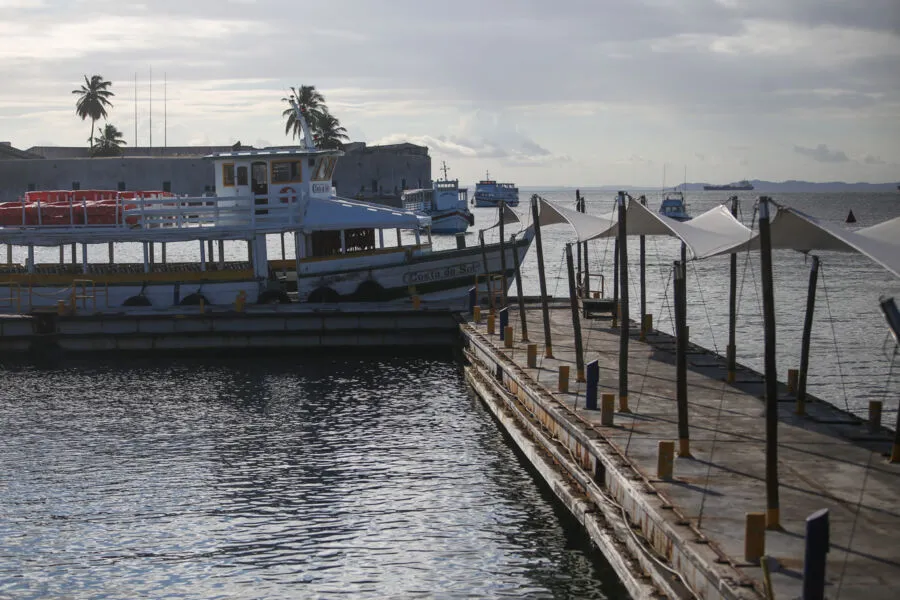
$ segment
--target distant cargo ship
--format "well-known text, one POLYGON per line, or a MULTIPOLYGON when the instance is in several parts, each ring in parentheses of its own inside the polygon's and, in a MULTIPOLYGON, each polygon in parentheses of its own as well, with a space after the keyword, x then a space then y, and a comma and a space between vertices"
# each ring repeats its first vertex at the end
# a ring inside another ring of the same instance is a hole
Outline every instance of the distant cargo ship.
POLYGON ((747 180, 743 180, 739 182, 725 185, 704 185, 704 190, 709 191, 746 191, 753 190, 754 186, 747 180))

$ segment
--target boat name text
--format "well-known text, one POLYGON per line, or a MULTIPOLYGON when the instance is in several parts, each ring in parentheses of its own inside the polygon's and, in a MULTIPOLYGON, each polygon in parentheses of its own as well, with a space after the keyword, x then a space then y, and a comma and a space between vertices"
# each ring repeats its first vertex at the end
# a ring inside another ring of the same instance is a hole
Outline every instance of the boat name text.
POLYGON ((467 276, 474 276, 478 269, 478 261, 459 265, 453 265, 441 268, 421 271, 415 271, 404 274, 403 278, 404 284, 418 284, 441 280, 450 279, 467 276))

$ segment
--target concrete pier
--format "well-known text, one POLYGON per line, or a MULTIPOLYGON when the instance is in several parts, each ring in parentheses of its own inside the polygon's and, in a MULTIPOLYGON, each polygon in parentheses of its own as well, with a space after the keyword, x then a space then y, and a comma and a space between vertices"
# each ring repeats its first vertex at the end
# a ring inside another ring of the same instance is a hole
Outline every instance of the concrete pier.
MULTIPOLYGON (((634 597, 765 598, 765 574, 756 555, 766 555, 775 598, 801 598, 803 579, 806 518, 823 508, 830 512, 830 550, 827 556, 825 596, 831 598, 876 600, 900 598, 900 464, 887 463, 892 438, 888 431, 820 401, 807 402, 805 416, 795 415, 795 398, 779 383, 779 459, 782 531, 754 530, 766 508, 764 382, 759 374, 739 368, 735 384, 725 384, 726 360, 691 344, 688 350, 688 405, 690 425, 690 457, 677 456, 666 464, 677 438, 675 339, 652 330, 641 343, 636 326, 629 347, 628 411, 616 411, 611 426, 601 425, 601 410, 585 410, 585 383, 577 383, 571 312, 566 304, 550 309, 554 358, 545 358, 541 347, 541 310, 525 309, 532 344, 538 342, 536 368, 527 368, 528 346, 515 331, 511 349, 495 335, 489 335, 484 324, 462 324, 469 381, 542 474, 553 471, 547 480, 596 542, 634 597), (568 392, 557 392, 561 366, 569 367, 568 392)), ((599 361, 599 394, 618 393, 619 330, 610 328, 610 320, 582 319, 585 361, 599 361)), ((518 314, 509 316, 510 323, 518 323, 518 314)))

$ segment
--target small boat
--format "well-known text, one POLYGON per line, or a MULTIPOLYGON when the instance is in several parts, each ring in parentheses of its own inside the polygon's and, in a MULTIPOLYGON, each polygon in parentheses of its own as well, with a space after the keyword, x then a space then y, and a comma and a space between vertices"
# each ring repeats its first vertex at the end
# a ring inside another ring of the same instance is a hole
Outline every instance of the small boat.
POLYGON ((423 189, 405 190, 401 196, 402 206, 406 210, 431 217, 431 232, 436 233, 447 233, 452 234, 465 232, 469 226, 474 224, 474 217, 468 208, 467 189, 458 187, 458 180, 449 180, 447 176, 447 167, 445 162, 442 168, 444 179, 434 181, 432 189, 423 189))
POLYGON ((680 221, 688 221, 692 218, 687 211, 687 205, 684 199, 683 193, 676 189, 675 190, 665 193, 659 210, 659 213, 663 216, 680 221))
MULTIPOLYGON (((34 192, 0 208, 0 244, 6 245, 6 264, 0 264, 0 312, 27 313, 35 309, 71 307, 95 312, 128 310, 128 306, 162 310, 185 305, 232 306, 238 303, 408 302, 411 297, 454 304, 465 302, 478 275, 502 272, 500 243, 435 251, 431 244, 431 218, 406 210, 336 197, 331 178, 341 150, 317 148, 302 111, 293 103, 302 131, 299 146, 232 151, 209 155, 217 185, 215 195, 188 197, 165 192, 79 191, 34 192), (89 260, 88 246, 108 245, 108 260, 89 260), (281 236, 281 258, 272 255, 277 236, 281 236), (15 247, 24 250, 24 262, 13 261, 15 247), (286 252, 285 235, 293 240, 293 250, 286 252), (166 244, 178 244, 167 255, 166 244), (72 247, 70 263, 64 249, 72 247)), ((530 226, 504 247, 507 280, 513 281, 513 253, 523 260, 535 232, 530 226)))
POLYGON ((473 197, 473 204, 477 207, 498 207, 502 201, 508 206, 516 207, 519 203, 518 188, 512 183, 500 183, 491 179, 487 171, 485 179, 478 182, 473 197))

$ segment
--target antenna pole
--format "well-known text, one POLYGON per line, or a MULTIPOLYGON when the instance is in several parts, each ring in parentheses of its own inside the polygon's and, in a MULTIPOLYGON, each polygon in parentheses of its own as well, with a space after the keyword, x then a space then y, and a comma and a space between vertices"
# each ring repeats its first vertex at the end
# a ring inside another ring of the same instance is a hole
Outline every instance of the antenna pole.
POLYGON ((138 116, 137 93, 137 72, 135 72, 134 77, 134 143, 134 147, 137 148, 138 144, 138 116))
POLYGON ((167 146, 167 75, 164 71, 164 148, 168 147, 167 146))
POLYGON ((150 154, 152 154, 152 65, 149 70, 149 144, 150 154))

